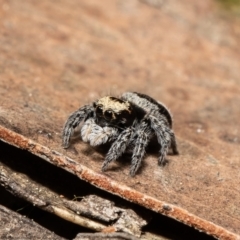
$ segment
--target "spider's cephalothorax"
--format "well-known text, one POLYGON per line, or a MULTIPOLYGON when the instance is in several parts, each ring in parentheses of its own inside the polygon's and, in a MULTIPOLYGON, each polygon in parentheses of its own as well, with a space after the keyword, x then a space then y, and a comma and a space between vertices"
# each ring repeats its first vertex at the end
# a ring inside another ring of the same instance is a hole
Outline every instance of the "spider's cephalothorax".
POLYGON ((108 96, 100 99, 93 103, 93 107, 95 108, 95 122, 102 127, 109 126, 113 126, 121 128, 127 127, 131 125, 132 124, 135 117, 134 110, 129 102, 113 97, 108 96))
POLYGON ((170 114, 165 106, 146 95, 133 92, 126 92, 119 98, 108 96, 101 98, 93 103, 82 107, 70 115, 63 129, 63 145, 66 149, 69 145, 70 139, 76 127, 80 125, 81 137, 84 142, 88 142, 92 146, 98 146, 109 142, 111 145, 102 167, 102 171, 106 170, 109 163, 114 160, 118 159, 123 153, 130 149, 132 152, 132 161, 130 173, 133 177, 139 168, 145 153, 146 148, 150 141, 156 136, 160 147, 159 165, 163 162, 170 146, 172 148, 173 154, 178 154, 176 142, 174 133, 172 129, 172 119, 170 114))

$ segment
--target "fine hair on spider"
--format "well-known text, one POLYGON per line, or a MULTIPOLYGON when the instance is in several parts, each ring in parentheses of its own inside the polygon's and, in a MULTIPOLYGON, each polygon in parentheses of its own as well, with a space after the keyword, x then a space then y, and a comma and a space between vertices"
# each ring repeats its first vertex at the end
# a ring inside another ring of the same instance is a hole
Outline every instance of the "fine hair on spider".
POLYGON ((110 162, 118 159, 121 155, 130 150, 132 153, 130 175, 134 176, 138 170, 144 157, 147 146, 153 138, 156 138, 159 145, 160 153, 158 160, 159 164, 163 163, 170 147, 172 150, 173 154, 178 154, 177 144, 174 132, 172 129, 172 118, 168 109, 161 103, 147 95, 135 92, 125 92, 120 97, 106 96, 102 97, 90 104, 83 106, 69 116, 63 128, 63 147, 65 148, 69 147, 71 137, 75 129, 80 126, 80 135, 82 140, 88 143, 92 146, 101 146, 109 142, 110 146, 102 166, 102 171, 106 171, 107 168, 110 162))

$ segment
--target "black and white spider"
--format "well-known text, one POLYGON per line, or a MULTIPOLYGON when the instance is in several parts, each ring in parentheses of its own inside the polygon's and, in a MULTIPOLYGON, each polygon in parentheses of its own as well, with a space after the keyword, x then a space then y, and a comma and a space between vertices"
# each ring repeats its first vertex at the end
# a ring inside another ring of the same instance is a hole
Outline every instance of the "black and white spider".
POLYGON ((102 166, 102 171, 106 170, 109 163, 119 158, 122 154, 130 149, 132 152, 132 160, 131 164, 130 175, 134 176, 139 168, 144 156, 146 148, 151 140, 156 136, 160 147, 159 164, 163 163, 164 160, 169 148, 172 148, 173 154, 178 154, 177 146, 175 136, 172 127, 172 118, 169 112, 165 106, 146 95, 134 92, 126 92, 119 98, 108 96, 99 99, 91 104, 82 107, 70 115, 64 126, 63 133, 63 147, 66 148, 68 147, 75 128, 80 126, 81 137, 84 142, 88 142, 92 146, 99 146, 106 143, 110 143, 111 145, 102 166))

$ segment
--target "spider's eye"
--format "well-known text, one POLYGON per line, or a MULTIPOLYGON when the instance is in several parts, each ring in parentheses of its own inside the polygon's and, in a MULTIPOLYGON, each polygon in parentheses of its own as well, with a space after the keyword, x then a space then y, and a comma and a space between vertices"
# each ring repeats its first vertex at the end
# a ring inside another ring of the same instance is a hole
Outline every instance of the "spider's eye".
POLYGON ((99 115, 100 117, 103 116, 103 111, 101 106, 97 106, 95 111, 98 117, 99 115))
POLYGON ((106 120, 112 120, 113 118, 113 112, 111 110, 107 110, 104 112, 104 116, 106 120))

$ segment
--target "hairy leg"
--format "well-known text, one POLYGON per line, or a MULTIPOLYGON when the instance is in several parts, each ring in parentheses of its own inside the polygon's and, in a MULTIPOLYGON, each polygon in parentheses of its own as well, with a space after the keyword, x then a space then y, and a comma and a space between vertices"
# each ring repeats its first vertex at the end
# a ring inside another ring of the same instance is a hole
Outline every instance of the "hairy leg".
POLYGON ((107 142, 112 141, 116 139, 118 135, 118 131, 116 128, 110 127, 102 127, 96 124, 94 119, 93 118, 89 118, 83 125, 81 129, 81 136, 83 141, 85 142, 89 142, 91 146, 98 146, 106 143, 107 142))
POLYGON ((164 119, 158 119, 152 116, 150 116, 151 124, 151 126, 155 133, 157 137, 158 141, 161 146, 159 159, 158 161, 160 165, 163 163, 166 156, 168 152, 169 147, 171 146, 173 137, 174 135, 173 131, 169 128, 164 119))
POLYGON ((65 148, 69 147, 70 143, 70 138, 72 135, 74 131, 74 130, 80 123, 88 118, 90 118, 89 117, 93 111, 93 107, 90 105, 85 105, 78 110, 72 113, 69 117, 64 126, 63 131, 62 138, 63 136, 62 144, 64 148, 65 148))
POLYGON ((108 165, 110 162, 115 160, 121 156, 125 151, 128 145, 131 138, 132 133, 133 129, 132 128, 128 128, 121 132, 120 134, 113 144, 112 145, 107 154, 104 162, 102 166, 102 171, 104 171, 106 170, 108 165))
POLYGON ((177 146, 175 135, 172 133, 171 143, 171 147, 174 155, 178 155, 179 153, 177 146))
POLYGON ((136 140, 135 145, 133 152, 131 164, 130 175, 133 177, 136 173, 140 166, 143 158, 145 154, 145 150, 148 144, 150 139, 149 138, 150 135, 147 133, 143 131, 140 131, 136 140))

